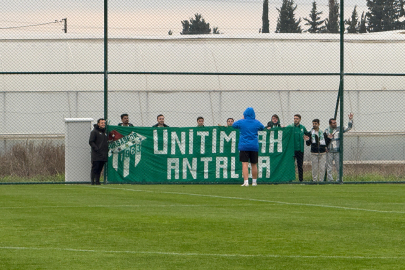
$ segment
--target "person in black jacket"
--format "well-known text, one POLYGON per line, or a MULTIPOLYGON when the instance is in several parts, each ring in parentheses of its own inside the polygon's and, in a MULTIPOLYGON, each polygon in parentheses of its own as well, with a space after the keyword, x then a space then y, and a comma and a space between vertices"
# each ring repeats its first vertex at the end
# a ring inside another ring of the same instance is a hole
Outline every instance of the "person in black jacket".
POLYGON ((311 146, 311 150, 312 172, 312 180, 316 182, 319 181, 323 181, 325 173, 326 159, 326 155, 327 135, 319 127, 320 122, 319 119, 315 119, 312 121, 313 127, 310 132, 310 136, 304 137, 307 139, 306 144, 307 146, 311 146))
POLYGON ((105 128, 106 124, 105 119, 100 118, 94 126, 94 128, 90 134, 89 143, 91 147, 91 160, 92 164, 91 173, 91 185, 97 184, 95 185, 100 185, 100 175, 105 163, 107 162, 108 152, 108 139, 105 128))
POLYGON ((274 114, 271 119, 272 120, 268 122, 266 128, 269 129, 277 127, 281 127, 280 120, 279 121, 279 116, 276 114, 274 114))

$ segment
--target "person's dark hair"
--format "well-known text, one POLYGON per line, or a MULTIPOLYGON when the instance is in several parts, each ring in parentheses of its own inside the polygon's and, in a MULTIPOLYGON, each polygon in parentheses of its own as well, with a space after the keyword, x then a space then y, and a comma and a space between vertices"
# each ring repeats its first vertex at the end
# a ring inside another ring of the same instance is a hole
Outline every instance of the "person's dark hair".
POLYGON ((198 120, 203 119, 203 120, 205 119, 201 116, 200 116, 197 118, 197 123, 198 121, 198 120))
POLYGON ((121 117, 122 120, 123 118, 124 117, 129 115, 127 114, 123 114, 119 117, 121 117))
POLYGON ((315 119, 311 122, 315 122, 319 124, 320 123, 319 119, 315 119))
POLYGON ((99 122, 103 120, 105 121, 105 119, 103 118, 101 118, 97 120, 97 124, 101 123, 99 122))
POLYGON ((294 117, 296 116, 297 117, 301 119, 301 115, 299 114, 295 114, 294 117))
POLYGON ((234 120, 233 118, 228 118, 227 121, 231 119, 234 120))
POLYGON ((157 119, 161 116, 165 116, 163 114, 159 114, 157 117, 157 119))
POLYGON ((274 117, 278 119, 276 120, 279 120, 279 116, 277 114, 273 114, 275 115, 272 115, 272 119, 274 117))
POLYGON ((330 125, 332 121, 335 120, 336 122, 336 118, 331 118, 329 119, 329 123, 330 125))

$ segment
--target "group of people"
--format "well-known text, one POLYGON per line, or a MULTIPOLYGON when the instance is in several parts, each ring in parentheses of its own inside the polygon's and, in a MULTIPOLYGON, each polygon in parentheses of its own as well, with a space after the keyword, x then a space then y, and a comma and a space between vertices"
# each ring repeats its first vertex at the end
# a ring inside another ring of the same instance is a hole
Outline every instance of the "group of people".
MULTIPOLYGON (((294 123, 288 127, 293 127, 294 137, 294 156, 297 165, 299 181, 303 182, 304 143, 311 147, 312 181, 323 181, 326 168, 328 181, 334 181, 332 173, 333 161, 335 164, 337 175, 337 182, 340 178, 339 175, 340 129, 335 118, 329 119, 329 127, 323 131, 319 128, 320 124, 319 118, 312 121, 312 128, 309 132, 301 123, 301 114, 294 114, 294 123)), ((252 182, 252 186, 257 186, 257 170, 259 143, 258 140, 258 131, 278 127, 282 127, 278 115, 274 114, 266 127, 259 121, 255 119, 255 113, 253 107, 248 107, 243 114, 243 119, 239 120, 235 122, 233 118, 228 118, 226 126, 240 129, 240 135, 238 147, 239 153, 239 158, 242 163, 242 173, 244 180, 243 186, 249 186, 248 177, 249 176, 248 169, 249 163, 251 164, 252 182)), ((89 142, 92 150, 91 157, 92 164, 91 175, 91 184, 99 185, 101 172, 107 159, 108 147, 108 137, 105 128, 106 123, 105 119, 100 118, 94 126, 94 128, 91 132, 89 142)), ((121 122, 117 126, 135 126, 130 123, 128 114, 121 114, 121 122)), ((151 127, 170 127, 164 123, 165 118, 163 114, 157 115, 157 123, 151 127)), ((353 123, 353 114, 350 112, 348 126, 344 128, 344 132, 351 130, 353 123)), ((200 115, 197 119, 197 127, 204 127, 204 118, 200 115)))
MULTIPOLYGON (((294 123, 288 127, 293 127, 294 137, 294 155, 297 165, 299 181, 303 182, 304 141, 307 146, 311 146, 312 180, 316 182, 323 181, 326 167, 327 173, 327 180, 331 182, 334 181, 332 173, 333 163, 334 161, 337 173, 337 182, 340 179, 339 174, 340 130, 335 118, 329 119, 329 126, 324 132, 319 128, 320 124, 319 118, 312 121, 313 128, 309 131, 301 124, 301 114, 294 114, 294 123)), ((242 163, 242 172, 244 179, 242 186, 249 186, 248 177, 248 168, 249 162, 251 163, 252 185, 257 187, 257 173, 258 151, 259 147, 258 138, 258 131, 266 128, 255 118, 254 108, 248 107, 243 114, 244 119, 235 122, 232 126, 240 130, 240 134, 238 150, 240 151, 240 160, 242 163)), ((271 121, 267 124, 267 128, 281 127, 278 115, 273 115, 271 121)), ((351 130, 353 123, 353 114, 350 112, 348 126, 344 128, 344 132, 351 130)))

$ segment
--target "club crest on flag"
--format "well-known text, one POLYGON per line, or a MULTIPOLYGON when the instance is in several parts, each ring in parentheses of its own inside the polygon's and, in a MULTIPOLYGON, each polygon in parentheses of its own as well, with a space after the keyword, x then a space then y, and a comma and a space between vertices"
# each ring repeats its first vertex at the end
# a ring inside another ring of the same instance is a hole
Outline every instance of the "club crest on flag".
POLYGON ((109 149, 108 156, 111 157, 112 155, 112 166, 117 173, 121 168, 123 173, 123 177, 127 177, 129 175, 131 160, 134 160, 133 165, 135 168, 141 160, 142 141, 146 139, 146 137, 132 131, 128 136, 124 136, 117 132, 113 133, 114 131, 110 135, 114 134, 113 141, 109 145, 109 149))

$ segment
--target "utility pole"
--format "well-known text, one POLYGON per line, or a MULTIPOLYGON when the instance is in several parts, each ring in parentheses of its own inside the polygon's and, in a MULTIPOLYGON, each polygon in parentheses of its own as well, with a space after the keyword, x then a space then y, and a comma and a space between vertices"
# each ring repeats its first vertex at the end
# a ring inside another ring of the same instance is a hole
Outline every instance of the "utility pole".
POLYGON ((61 30, 64 31, 64 33, 67 33, 67 18, 63 18, 65 19, 60 20, 64 22, 64 28, 61 30))

